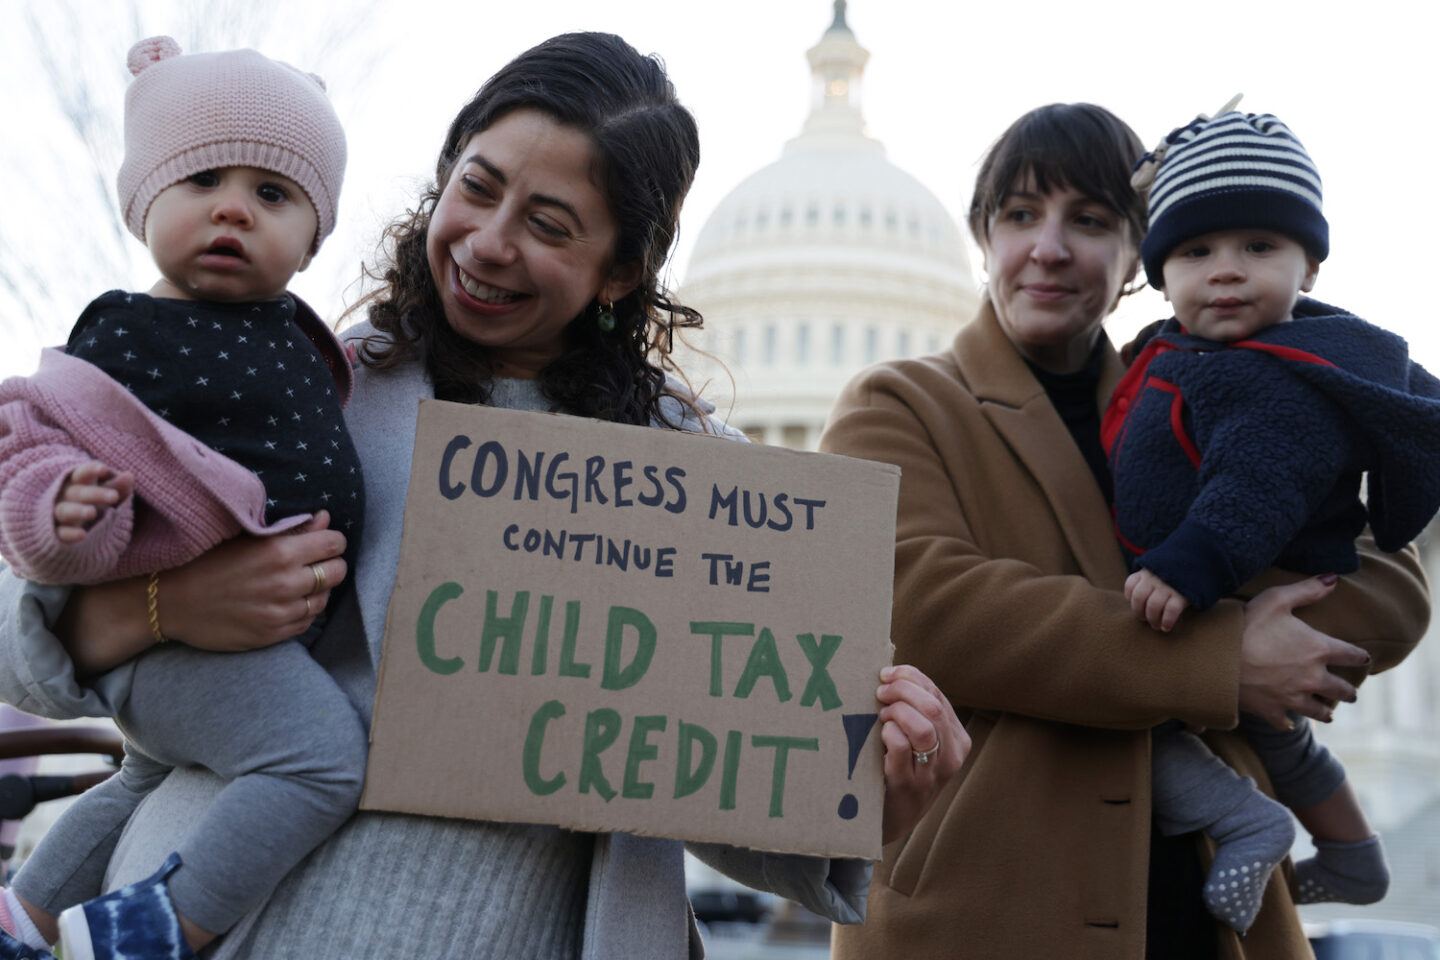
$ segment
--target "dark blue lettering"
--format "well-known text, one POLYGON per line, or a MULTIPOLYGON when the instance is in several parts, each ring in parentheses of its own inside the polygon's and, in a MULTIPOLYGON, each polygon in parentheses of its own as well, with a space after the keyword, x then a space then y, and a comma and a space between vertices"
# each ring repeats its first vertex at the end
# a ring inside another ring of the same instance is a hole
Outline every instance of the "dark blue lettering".
POLYGON ((634 483, 631 473, 634 464, 628 460, 623 460, 612 464, 615 504, 617 508, 632 506, 634 501, 624 496, 623 490, 634 483))
POLYGON ((535 501, 539 499, 540 474, 546 456, 545 452, 536 452, 532 455, 528 455, 523 451, 517 451, 517 472, 514 497, 516 500, 525 499, 535 501))
POLYGON ((682 481, 686 474, 685 469, 678 467, 670 467, 665 470, 664 477, 674 489, 676 496, 674 501, 666 504, 665 509, 673 514, 681 514, 686 508, 686 492, 682 481))
POLYGON ((783 515, 784 519, 780 524, 775 519, 771 519, 768 524, 771 529, 781 532, 789 530, 793 524, 793 515, 787 503, 789 495, 783 492, 775 495, 773 502, 774 511, 777 517, 783 515))
POLYGON ((497 441, 491 440, 481 445, 477 452, 471 475, 471 488, 478 496, 489 497, 494 496, 504 484, 508 473, 508 459, 504 446, 497 441), (483 484, 483 478, 487 462, 493 457, 495 464, 495 478, 488 487, 483 484))
POLYGON ((637 501, 647 506, 658 506, 664 499, 664 492, 658 474, 658 467, 648 464, 642 467, 642 474, 651 485, 653 492, 637 495, 637 501))
POLYGON ((754 497, 758 504, 758 516, 754 516, 751 509, 752 491, 746 490, 743 495, 743 511, 746 524, 753 529, 757 529, 765 524, 767 513, 767 497, 762 493, 755 493, 754 497))
POLYGON ((605 466, 605 457, 596 455, 587 459, 585 470, 585 502, 598 502, 603 505, 609 503, 599 483, 599 477, 605 466))
POLYGON ((554 499, 563 501, 568 498, 571 503, 570 513, 575 514, 578 509, 578 478, 573 472, 567 471, 563 473, 559 473, 560 466, 569 459, 569 453, 562 451, 553 457, 546 472, 546 492, 554 499), (568 490, 563 490, 556 486, 557 476, 561 479, 568 481, 568 490))
POLYGON ((795 497, 793 502, 805 508, 806 514, 806 522, 805 529, 809 530, 814 528, 814 510, 822 508, 826 505, 827 501, 795 497))
POLYGON ((718 486, 712 485, 712 494, 709 515, 709 519, 714 519, 719 509, 728 509, 727 525, 734 526, 738 525, 737 514, 738 497, 737 488, 732 488, 727 495, 721 495, 718 486))
POLYGON ((466 435, 456 435, 448 443, 443 453, 438 476, 439 490, 446 499, 453 500, 458 498, 464 493, 466 488, 463 483, 453 483, 448 480, 452 463, 456 454, 470 446, 472 440, 466 435))

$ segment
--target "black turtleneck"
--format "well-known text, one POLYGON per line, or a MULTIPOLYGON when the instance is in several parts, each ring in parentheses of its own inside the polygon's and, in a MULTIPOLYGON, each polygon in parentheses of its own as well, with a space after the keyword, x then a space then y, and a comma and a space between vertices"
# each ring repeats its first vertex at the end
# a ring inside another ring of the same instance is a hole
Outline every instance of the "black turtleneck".
MULTIPOLYGON (((1218 951, 1215 922, 1202 905, 1203 874, 1193 834, 1165 838, 1152 824, 1147 897, 1147 960, 1214 960, 1218 951)), ((1112 479, 1101 441, 1101 413, 1096 397, 1110 343, 1103 334, 1082 369, 1072 373, 1052 373, 1026 361, 1075 441, 1109 506, 1113 501, 1112 479)))

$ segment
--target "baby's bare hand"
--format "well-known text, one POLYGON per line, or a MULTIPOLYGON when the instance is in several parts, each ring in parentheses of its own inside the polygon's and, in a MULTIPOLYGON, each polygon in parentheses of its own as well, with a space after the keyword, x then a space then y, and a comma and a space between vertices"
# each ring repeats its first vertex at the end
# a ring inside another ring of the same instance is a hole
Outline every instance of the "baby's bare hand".
POLYGON ((1153 629, 1170 632, 1189 603, 1186 598, 1149 570, 1141 569, 1132 574, 1125 583, 1124 592, 1137 618, 1146 620, 1153 629))
POLYGON ((101 519, 105 511, 122 503, 134 492, 134 475, 128 472, 116 472, 100 461, 90 461, 74 469, 66 480, 53 512, 57 538, 63 543, 73 544, 83 540, 88 530, 101 519))

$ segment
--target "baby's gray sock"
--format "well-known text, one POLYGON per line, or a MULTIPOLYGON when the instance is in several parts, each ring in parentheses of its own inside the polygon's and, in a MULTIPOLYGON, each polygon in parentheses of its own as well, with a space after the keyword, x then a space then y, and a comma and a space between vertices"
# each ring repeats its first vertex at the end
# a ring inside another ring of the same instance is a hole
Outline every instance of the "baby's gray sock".
POLYGON ((1294 825, 1288 810, 1256 790, 1247 777, 1251 799, 1211 824, 1204 830, 1216 844, 1216 855, 1207 878, 1203 894, 1207 907, 1214 916, 1240 933, 1247 931, 1259 910, 1265 888, 1271 873, 1287 854, 1295 838, 1294 825))
POLYGON ((1216 843, 1217 851, 1202 893, 1208 910, 1217 918, 1242 934, 1250 927, 1259 910, 1265 887, 1274 868, 1285 858, 1294 840, 1294 825, 1288 810, 1261 793, 1250 778, 1242 778, 1216 756, 1192 733, 1161 728, 1153 735, 1152 772, 1157 823, 1167 836, 1201 829, 1216 843))
POLYGON ((1370 904, 1380 901, 1388 891, 1389 874, 1379 836, 1372 836, 1366 840, 1347 843, 1315 840, 1316 855, 1296 865, 1295 887, 1297 903, 1340 902, 1355 904, 1370 904))

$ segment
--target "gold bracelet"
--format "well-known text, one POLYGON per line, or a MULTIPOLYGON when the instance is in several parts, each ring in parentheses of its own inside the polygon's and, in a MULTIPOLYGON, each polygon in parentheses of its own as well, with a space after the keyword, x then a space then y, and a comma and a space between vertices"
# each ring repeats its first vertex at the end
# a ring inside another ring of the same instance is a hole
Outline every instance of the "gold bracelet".
POLYGON ((152 572, 149 576, 147 587, 147 604, 148 620, 151 633, 157 644, 167 643, 168 639, 161 630, 159 622, 158 605, 158 594, 159 572, 152 572))

